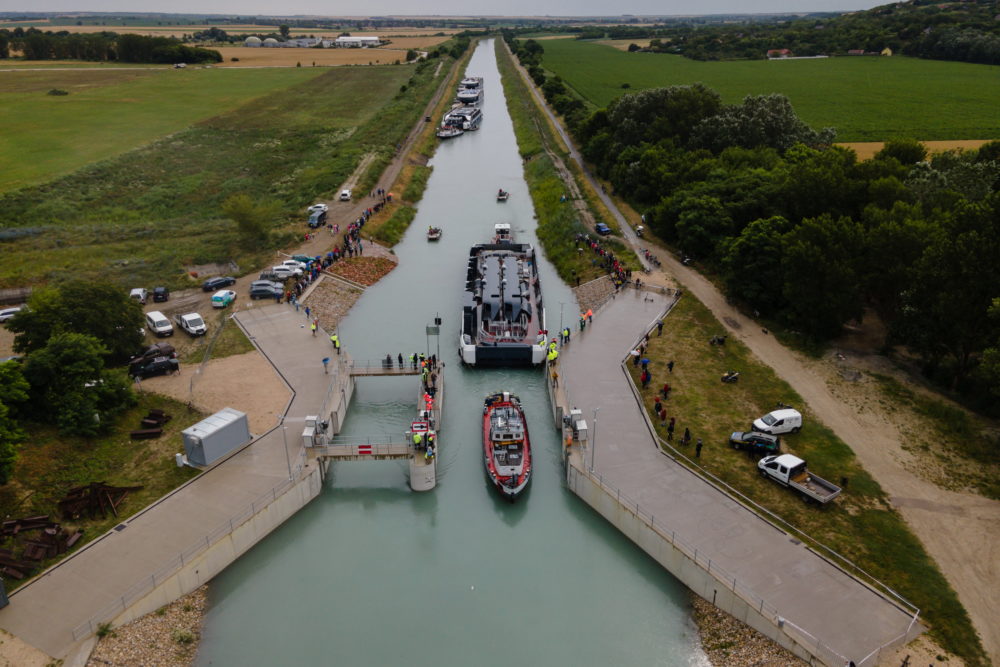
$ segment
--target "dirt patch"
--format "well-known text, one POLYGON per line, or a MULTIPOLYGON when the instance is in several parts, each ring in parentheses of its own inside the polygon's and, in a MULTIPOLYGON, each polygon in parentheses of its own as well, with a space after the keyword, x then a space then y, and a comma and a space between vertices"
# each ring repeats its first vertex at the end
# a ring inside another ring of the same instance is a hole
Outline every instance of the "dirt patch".
POLYGON ((697 596, 692 594, 693 618, 698 628, 702 646, 712 665, 723 667, 757 667, 764 664, 770 667, 798 667, 806 663, 776 643, 742 622, 697 596))
MULTIPOLYGON (((988 139, 980 140, 922 141, 930 153, 942 152, 953 149, 961 149, 966 150, 977 149, 982 145, 994 140, 988 139)), ((853 149, 857 155, 859 160, 867 160, 873 158, 875 154, 883 148, 885 142, 844 142, 837 145, 853 149)))
POLYGON ((628 51, 628 49, 631 44, 635 44, 641 48, 649 47, 650 39, 637 39, 635 40, 598 40, 597 43, 607 45, 622 51, 628 51))
POLYGON ((290 391, 265 358, 256 352, 210 360, 204 367, 200 365, 182 365, 180 372, 174 375, 154 377, 144 380, 141 386, 143 390, 162 394, 193 405, 203 412, 214 413, 225 407, 230 407, 247 414, 251 432, 257 436, 276 425, 291 395, 290 391))
POLYGON ((126 625, 116 628, 107 636, 100 640, 87 663, 88 667, 137 665, 156 666, 184 666, 194 664, 206 604, 206 585, 193 592, 169 604, 126 625))
POLYGON ((391 64, 405 61, 406 49, 379 48, 375 49, 332 48, 328 49, 300 48, 248 48, 247 47, 211 47, 220 52, 224 61, 212 66, 229 68, 248 67, 296 67, 300 62, 302 67, 382 64, 391 64), (238 58, 238 62, 234 62, 231 58, 238 58))

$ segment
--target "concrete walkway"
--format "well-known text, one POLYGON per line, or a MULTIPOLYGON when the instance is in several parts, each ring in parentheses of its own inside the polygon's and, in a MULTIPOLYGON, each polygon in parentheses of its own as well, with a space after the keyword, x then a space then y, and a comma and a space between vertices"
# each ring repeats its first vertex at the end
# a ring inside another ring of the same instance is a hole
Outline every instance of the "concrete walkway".
MULTIPOLYGON (((570 345, 560 354, 560 372, 570 406, 581 409, 590 429, 592 450, 585 453, 585 463, 609 485, 637 504, 661 526, 711 560, 713 565, 760 598, 788 622, 810 634, 838 654, 859 662, 883 644, 894 640, 907 631, 912 618, 895 605, 817 555, 669 457, 659 451, 620 362, 669 304, 668 297, 627 289, 604 305, 583 333, 574 333, 570 345)), ((914 624, 914 635, 923 629, 914 624)))
MULTIPOLYGON (((0 611, 0 627, 57 659, 76 653, 78 643, 73 634, 74 629, 121 603, 123 595, 130 602, 135 586, 175 562, 179 554, 220 529, 233 517, 246 512, 252 504, 288 480, 290 467, 297 476, 302 462, 299 446, 303 417, 316 414, 331 383, 337 380, 338 363, 331 363, 329 376, 323 373, 322 357, 337 359, 328 337, 321 331, 311 337, 304 315, 285 305, 270 305, 238 312, 237 320, 295 392, 286 412, 288 451, 280 427, 271 430, 228 460, 200 475, 122 524, 121 531, 111 531, 12 594, 10 605, 0 611)), ((183 373, 194 372, 194 366, 182 368, 183 373)))

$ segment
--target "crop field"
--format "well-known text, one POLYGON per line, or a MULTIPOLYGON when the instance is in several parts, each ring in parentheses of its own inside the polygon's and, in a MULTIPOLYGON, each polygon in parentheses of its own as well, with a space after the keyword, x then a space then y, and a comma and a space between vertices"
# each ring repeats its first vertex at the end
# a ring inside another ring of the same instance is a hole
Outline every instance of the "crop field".
POLYGON ((94 69, 70 71, 25 71, 6 74, 0 81, 0 148, 0 193, 50 180, 69 173, 87 164, 112 157, 244 104, 260 96, 298 84, 320 75, 322 71, 308 68, 275 70, 227 71, 191 68, 187 70, 141 69, 128 70, 94 69), (69 95, 55 96, 46 93, 54 89, 66 90, 69 95))
POLYGON ((384 48, 370 49, 353 49, 271 48, 217 47, 210 47, 220 52, 224 60, 216 66, 231 69, 243 67, 295 67, 299 62, 303 68, 315 66, 374 65, 392 64, 405 61, 406 50, 384 48))
MULTIPOLYGON (((106 25, 61 25, 57 22, 41 21, 0 22, 0 28, 13 29, 19 27, 26 29, 32 27, 45 31, 64 31, 72 33, 94 33, 104 31, 152 36, 181 37, 206 30, 214 24, 168 25, 143 25, 119 21, 108 21, 106 25)), ((348 28, 352 36, 378 35, 383 37, 402 36, 426 36, 441 35, 450 36, 462 30, 447 28, 406 27, 394 27, 379 31, 355 31, 348 28)), ((278 32, 278 25, 231 25, 219 23, 214 25, 231 35, 269 34, 278 32)), ((341 31, 297 28, 293 26, 290 31, 291 37, 303 37, 312 35, 334 39, 341 31)))
POLYGON ((678 56, 661 54, 629 53, 604 45, 564 39, 544 41, 543 67, 562 77, 576 92, 596 106, 604 106, 624 92, 623 85, 628 83, 630 92, 646 88, 701 82, 718 91, 726 103, 738 103, 745 95, 779 93, 787 95, 799 116, 812 127, 836 127, 839 141, 877 141, 892 138, 910 137, 922 140, 987 139, 1000 138, 1000 67, 899 57, 855 57, 778 61, 698 62, 678 56))
MULTIPOLYGON (((333 194, 367 153, 389 154, 416 121, 435 84, 433 63, 419 72, 412 66, 225 71, 207 70, 193 73, 217 75, 211 81, 225 83, 234 75, 251 87, 254 77, 301 75, 298 85, 286 86, 236 107, 220 107, 216 114, 145 146, 79 169, 62 178, 0 196, 0 239, 4 243, 0 272, 0 285, 18 286, 59 280, 67 277, 102 278, 123 284, 164 284, 175 289, 190 285, 186 272, 188 266, 231 260, 248 269, 261 262, 278 246, 298 236, 290 231, 310 202, 333 194), (238 236, 235 224, 221 214, 221 203, 237 192, 277 204, 279 211, 268 240, 251 242, 238 236)), ((67 116, 68 132, 79 131, 80 124, 67 116)))

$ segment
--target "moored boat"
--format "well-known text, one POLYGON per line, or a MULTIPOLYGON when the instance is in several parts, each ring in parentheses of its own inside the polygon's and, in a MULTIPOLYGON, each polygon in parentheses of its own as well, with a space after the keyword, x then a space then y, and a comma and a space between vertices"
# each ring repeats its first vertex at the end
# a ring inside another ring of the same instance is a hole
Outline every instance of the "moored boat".
POLYGON ((509 392, 500 392, 489 396, 485 399, 483 415, 483 440, 485 473, 490 482, 504 498, 512 502, 528 487, 531 475, 532 461, 528 430, 519 398, 509 392))
POLYGON ((513 242, 510 224, 500 223, 495 226, 493 242, 472 246, 468 261, 459 350, 463 363, 479 366, 526 366, 543 364, 547 355, 545 320, 535 252, 530 244, 513 242))
POLYGON ((449 126, 443 126, 435 133, 438 138, 446 139, 456 137, 461 135, 465 132, 461 128, 449 126))

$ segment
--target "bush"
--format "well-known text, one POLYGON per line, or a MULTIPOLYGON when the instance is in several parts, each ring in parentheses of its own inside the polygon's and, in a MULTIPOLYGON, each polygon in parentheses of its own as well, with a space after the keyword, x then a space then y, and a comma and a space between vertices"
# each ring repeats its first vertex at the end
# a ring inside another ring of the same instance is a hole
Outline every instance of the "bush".
POLYGON ((57 96, 64 96, 69 94, 69 92, 65 90, 59 89, 50 89, 47 93, 48 95, 57 96))

